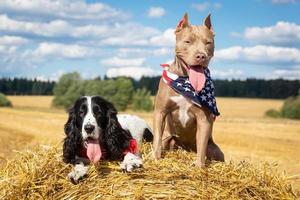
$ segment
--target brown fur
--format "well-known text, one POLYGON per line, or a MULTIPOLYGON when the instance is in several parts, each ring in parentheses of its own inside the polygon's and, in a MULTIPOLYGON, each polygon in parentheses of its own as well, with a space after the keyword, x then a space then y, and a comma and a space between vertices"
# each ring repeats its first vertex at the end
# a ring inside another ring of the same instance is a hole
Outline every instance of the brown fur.
MULTIPOLYGON (((224 161, 224 156, 221 150, 212 140, 212 133, 214 118, 208 109, 194 105, 184 98, 182 98, 174 91, 165 84, 161 78, 155 102, 154 119, 154 128, 153 155, 155 159, 161 159, 162 150, 169 149, 173 149, 175 143, 186 148, 197 152, 196 166, 205 167, 205 158, 212 160, 224 161), (185 112, 185 123, 182 123, 182 112, 185 112), (184 108, 179 109, 178 101, 184 108), (176 139, 173 138, 176 134, 176 139)), ((175 61, 169 66, 169 71, 180 76, 187 75, 189 74, 186 70, 187 66, 196 66, 207 67, 214 53, 214 34, 211 23, 210 14, 205 20, 203 26, 193 26, 189 24, 187 15, 186 13, 175 30, 176 38, 176 54, 175 61), (203 58, 199 60, 199 54, 203 58)))

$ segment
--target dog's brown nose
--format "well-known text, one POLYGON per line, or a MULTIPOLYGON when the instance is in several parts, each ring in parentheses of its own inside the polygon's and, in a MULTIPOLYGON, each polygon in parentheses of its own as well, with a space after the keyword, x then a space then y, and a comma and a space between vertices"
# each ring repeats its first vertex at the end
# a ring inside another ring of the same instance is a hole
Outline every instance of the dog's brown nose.
POLYGON ((203 53, 197 53, 195 56, 196 60, 198 63, 202 63, 206 61, 207 60, 207 56, 203 53))

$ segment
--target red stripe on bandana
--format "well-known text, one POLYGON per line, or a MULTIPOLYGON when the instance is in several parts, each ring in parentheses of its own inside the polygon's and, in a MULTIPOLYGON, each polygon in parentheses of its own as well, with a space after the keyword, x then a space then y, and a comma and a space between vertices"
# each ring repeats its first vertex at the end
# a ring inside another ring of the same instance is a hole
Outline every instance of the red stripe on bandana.
POLYGON ((164 68, 169 67, 169 64, 160 64, 160 66, 164 68))
POLYGON ((168 78, 167 72, 168 71, 164 70, 162 75, 164 80, 167 82, 168 85, 172 79, 169 77, 168 78))
POLYGON ((164 68, 164 70, 162 76, 164 80, 168 85, 172 79, 167 75, 167 71, 169 67, 169 64, 160 64, 160 66, 164 68))

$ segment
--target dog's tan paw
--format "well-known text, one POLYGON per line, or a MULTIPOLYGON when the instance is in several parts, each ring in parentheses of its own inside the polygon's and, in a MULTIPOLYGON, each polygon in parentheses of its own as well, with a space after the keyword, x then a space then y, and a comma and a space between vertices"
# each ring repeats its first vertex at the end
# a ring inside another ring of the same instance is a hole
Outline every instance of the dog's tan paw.
POLYGON ((152 156, 150 157, 154 160, 158 160, 161 159, 161 155, 162 155, 161 151, 152 151, 152 156))
POLYGON ((195 166, 202 168, 205 168, 205 163, 198 161, 196 161, 195 164, 195 166))

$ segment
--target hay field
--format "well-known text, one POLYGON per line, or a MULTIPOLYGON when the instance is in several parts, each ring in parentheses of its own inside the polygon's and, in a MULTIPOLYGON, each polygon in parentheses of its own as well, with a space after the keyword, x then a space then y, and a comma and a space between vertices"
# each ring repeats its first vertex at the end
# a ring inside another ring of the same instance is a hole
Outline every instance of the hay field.
MULTIPOLYGON (((264 117, 264 112, 271 108, 279 109, 283 101, 277 100, 243 99, 235 98, 217 98, 218 104, 221 115, 216 121, 214 129, 214 136, 215 140, 223 150, 227 160, 233 160, 237 162, 241 160, 246 160, 252 163, 256 163, 264 161, 273 162, 278 164, 279 170, 285 171, 290 178, 295 188, 300 192, 300 158, 299 154, 300 150, 300 121, 281 119, 272 119, 264 117)), ((4 163, 6 159, 11 159, 15 154, 13 150, 20 150, 26 148, 30 148, 38 144, 59 144, 63 137, 63 126, 67 117, 64 111, 50 108, 52 97, 37 97, 33 96, 29 97, 17 97, 9 96, 15 108, 0 108, 0 134, 1 140, 0 145, 6 147, 0 149, 0 163, 4 163)), ((147 113, 143 112, 137 113, 128 110, 129 113, 137 114, 145 119, 152 125, 152 113, 147 113)))
POLYGON ((9 98, 12 102, 14 106, 14 108, 50 108, 53 97, 54 96, 9 96, 9 98))

